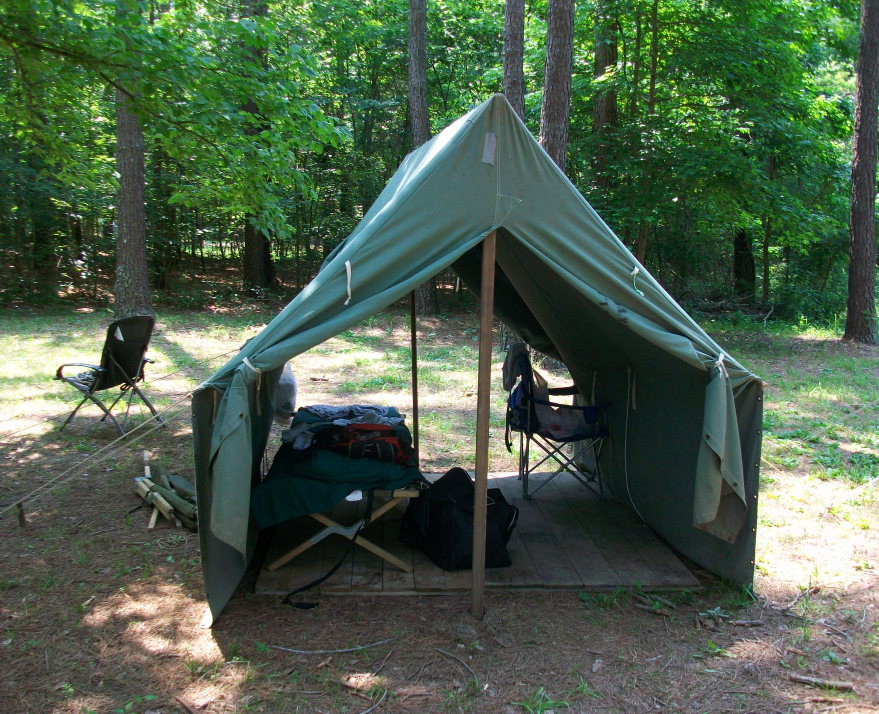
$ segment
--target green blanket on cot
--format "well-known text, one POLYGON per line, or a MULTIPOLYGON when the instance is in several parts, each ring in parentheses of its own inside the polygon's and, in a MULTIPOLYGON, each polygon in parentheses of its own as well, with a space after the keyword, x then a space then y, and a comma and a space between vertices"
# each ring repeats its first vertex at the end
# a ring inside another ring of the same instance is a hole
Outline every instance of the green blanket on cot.
POLYGON ((266 528, 299 516, 328 510, 355 490, 367 491, 375 488, 388 489, 401 488, 423 478, 417 467, 400 465, 367 458, 353 458, 325 450, 316 449, 298 453, 285 443, 279 450, 265 481, 254 489, 251 496, 251 509, 259 528, 266 528))

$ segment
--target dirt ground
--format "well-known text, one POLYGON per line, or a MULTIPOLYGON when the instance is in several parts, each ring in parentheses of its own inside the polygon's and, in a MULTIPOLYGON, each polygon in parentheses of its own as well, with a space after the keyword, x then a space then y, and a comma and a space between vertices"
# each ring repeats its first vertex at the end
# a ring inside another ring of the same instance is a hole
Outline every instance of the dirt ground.
MULTIPOLYGON (((21 712, 383 712, 879 712, 879 504, 875 484, 855 488, 839 481, 815 481, 802 470, 763 466, 769 482, 761 497, 755 597, 726 587, 700 571, 701 591, 667 594, 651 608, 631 593, 489 592, 484 620, 469 616, 469 596, 321 596, 313 609, 293 609, 270 597, 252 595, 245 583, 212 630, 198 627, 205 609, 196 535, 163 522, 148 531, 149 512, 137 507, 130 480, 141 473, 140 454, 146 448, 172 470, 191 476, 191 451, 185 393, 203 374, 178 376, 150 385, 176 403, 167 429, 153 431, 131 445, 115 444, 113 430, 88 411, 60 435, 56 423, 22 432, 15 417, 2 421, 0 504, 4 508, 37 486, 48 484, 49 493, 27 504, 21 520, 11 510, 0 519, 3 547, 0 551, 0 712, 21 712)), ((312 404, 332 396, 327 386, 349 367, 330 359, 331 350, 296 360, 302 390, 312 404)), ((464 386, 428 394, 426 408, 442 405, 453 411, 474 401, 464 386)), ((436 340, 454 343, 462 333, 454 321, 423 327, 436 340)), ((425 447, 435 465, 472 458, 439 450, 429 438, 425 447)), ((29 417, 52 417, 49 405, 35 405, 29 417)), ((509 469, 498 448, 491 468, 509 469)), ((229 340, 206 348, 205 354, 219 353, 229 340)))

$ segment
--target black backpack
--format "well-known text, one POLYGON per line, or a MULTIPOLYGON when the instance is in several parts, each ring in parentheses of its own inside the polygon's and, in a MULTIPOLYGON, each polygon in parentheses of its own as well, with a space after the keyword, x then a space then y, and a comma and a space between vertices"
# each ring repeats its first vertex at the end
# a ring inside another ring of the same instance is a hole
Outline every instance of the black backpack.
MULTIPOLYGON (((400 541, 417 546, 439 567, 446 570, 471 569, 472 563, 473 519, 475 487, 467 472, 457 467, 450 470, 415 499, 411 500, 401 522, 400 541)), ((488 496, 485 567, 489 568, 510 566, 511 562, 506 546, 518 519, 518 508, 509 504, 498 488, 488 489, 488 496)))

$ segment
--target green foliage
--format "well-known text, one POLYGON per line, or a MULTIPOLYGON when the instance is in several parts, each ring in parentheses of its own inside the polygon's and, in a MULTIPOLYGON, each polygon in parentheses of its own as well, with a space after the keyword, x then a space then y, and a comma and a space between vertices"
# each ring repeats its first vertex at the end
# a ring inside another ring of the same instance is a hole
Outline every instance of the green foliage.
POLYGON ((542 714, 556 708, 569 706, 569 702, 565 700, 553 700, 547 693, 544 687, 538 687, 530 696, 523 700, 514 702, 513 703, 529 714, 542 714))
POLYGON ((625 590, 621 588, 619 588, 607 593, 593 593, 581 592, 577 595, 587 609, 614 609, 619 607, 630 599, 625 590))
MULTIPOLYGON (((122 4, 67 0, 10 0, 0 7, 0 252, 6 266, 1 296, 8 302, 48 304, 68 295, 104 301, 113 268, 116 175, 113 157, 116 89, 131 95, 145 131, 149 256, 153 286, 175 302, 195 310, 240 298, 232 289, 201 280, 208 267, 236 265, 243 255, 242 226, 247 220, 269 237, 277 274, 283 283, 301 289, 317 271, 327 254, 355 227, 411 147, 407 106, 407 2, 275 3, 264 16, 248 17, 226 3, 204 0, 151 7, 149 18, 122 4)), ((613 0, 601 4, 612 23, 617 60, 602 77, 594 77, 595 5, 577 4, 568 175, 629 247, 646 246, 645 264, 673 295, 694 308, 737 299, 749 315, 762 301, 761 315, 835 324, 845 307, 851 100, 858 25, 855 3, 820 4, 799 0, 696 3, 613 0), (736 296, 732 290, 733 234, 743 230, 755 261, 758 295, 736 296), (597 97, 615 98, 615 120, 599 132, 594 120, 597 97)), ((503 4, 493 0, 445 0, 428 4, 428 93, 432 125, 436 131, 502 86, 503 4)), ((528 5, 525 32, 526 123, 537 134, 545 53, 545 2, 528 5)))

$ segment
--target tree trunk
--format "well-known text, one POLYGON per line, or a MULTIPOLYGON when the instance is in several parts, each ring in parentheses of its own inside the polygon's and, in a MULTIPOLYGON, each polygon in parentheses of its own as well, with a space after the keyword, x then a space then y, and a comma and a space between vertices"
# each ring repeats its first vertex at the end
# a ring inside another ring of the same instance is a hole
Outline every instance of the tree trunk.
MULTIPOLYGON (((649 22, 650 24, 651 38, 647 108, 648 122, 655 113, 656 97, 655 93, 658 62, 658 0, 653 0, 649 22)), ((646 261, 650 234, 649 225, 646 219, 642 218, 639 222, 638 240, 635 251, 636 259, 643 265, 646 261)), ((639 138, 639 150, 648 167, 643 179, 646 186, 652 182, 652 172, 649 168, 653 142, 648 143, 644 148, 639 138)), ((637 113, 637 101, 638 81, 635 82, 633 107, 637 113)), ((635 77, 639 77, 637 64, 635 77)))
POLYGON ((768 214, 762 220, 763 233, 762 250, 762 272, 761 301, 764 305, 768 305, 770 298, 770 243, 772 232, 772 216, 768 214))
POLYGON ((877 114, 879 110, 879 38, 879 0, 862 0, 853 144, 852 185, 850 216, 850 258, 848 278, 848 297, 846 323, 843 339, 872 345, 879 344, 875 296, 875 280, 877 252, 875 226, 876 171, 877 163, 877 114))
POLYGON ((635 256, 639 263, 644 264, 646 260, 647 249, 649 240, 649 223, 645 220, 641 220, 639 223, 638 239, 635 250, 635 256))
POLYGON ((426 0, 409 0, 408 72, 408 96, 414 148, 419 147, 430 139, 431 135, 428 113, 427 84, 426 76, 427 72, 426 39, 427 34, 426 21, 426 0))
MULTIPOLYGON (((408 90, 409 110, 412 129, 413 143, 416 148, 428 141, 431 135, 428 111, 427 86, 427 65, 426 44, 427 36, 426 13, 426 0, 409 0, 408 74, 408 90)), ((416 312, 422 315, 434 315, 438 313, 435 282, 432 278, 415 289, 416 312)))
MULTIPOLYGON (((131 97, 120 89, 116 90, 116 169, 119 176, 117 212, 116 267, 114 314, 117 319, 137 315, 155 315, 151 300, 146 252, 145 169, 145 156, 143 132, 139 118, 131 111, 131 97)), ((136 0, 127 0, 118 5, 117 14, 121 16, 139 12, 136 0)))
POLYGON ((524 120, 524 73, 523 69, 524 45, 524 0, 506 0, 505 13, 503 58, 504 74, 504 94, 519 118, 524 120))
POLYGON ((648 114, 653 114, 655 109, 658 57, 659 52, 658 45, 658 0, 654 0, 652 5, 650 22, 651 30, 651 57, 648 96, 648 114))
POLYGON ((547 15, 547 48, 544 85, 544 94, 541 112, 540 133, 540 143, 561 170, 565 170, 570 108, 573 38, 574 0, 550 0, 547 15))
POLYGON ((756 282, 756 271, 751 238, 743 227, 735 231, 734 241, 733 264, 733 286, 735 295, 749 304, 753 302, 755 296, 756 282))
POLYGON ((117 129, 116 164, 119 180, 117 216, 116 271, 114 312, 116 319, 136 315, 154 315, 148 278, 148 268, 146 256, 146 220, 145 207, 144 142, 142 129, 138 117, 131 112, 129 96, 117 89, 116 104, 117 129))
MULTIPOLYGON (((770 297, 770 244, 772 233, 772 212, 775 207, 771 205, 762 219, 763 236, 762 245, 762 274, 761 301, 764 305, 769 303, 770 297)), ((770 183, 775 181, 776 173, 776 156, 774 152, 771 152, 768 158, 767 171, 767 179, 770 183)))
POLYGON ((244 244, 243 256, 244 262, 244 282, 246 289, 255 294, 272 286, 274 279, 274 270, 271 257, 271 244, 268 236, 254 225, 250 217, 244 220, 243 232, 244 244))
POLYGON ((641 79, 641 51, 643 39, 643 35, 642 20, 640 12, 636 12, 635 19, 635 34, 634 49, 632 63, 632 78, 628 109, 629 113, 632 118, 637 118, 639 111, 639 87, 641 79))
MULTIPOLYGON (((270 237, 262 230, 256 227, 254 214, 244 218, 244 286, 246 290, 255 293, 271 288, 274 282, 274 268, 272 262, 270 237)), ((243 14, 256 19, 263 18, 268 14, 267 0, 243 0, 243 14)), ((254 64, 265 64, 265 53, 261 50, 253 50, 254 64)), ((244 105, 244 110, 252 114, 258 114, 259 110, 254 100, 250 100, 244 105)), ((249 135, 257 135, 261 130, 261 126, 253 125, 246 130, 249 135)))
MULTIPOLYGON (((607 15, 606 3, 600 2, 596 4, 594 66, 593 76, 597 79, 604 77, 608 70, 615 69, 618 60, 617 27, 616 22, 607 15)), ((605 134, 608 127, 615 127, 618 123, 617 93, 613 88, 600 90, 595 96, 593 112, 593 133, 600 138, 605 134)), ((602 148, 606 146, 607 141, 599 141, 602 148)))

